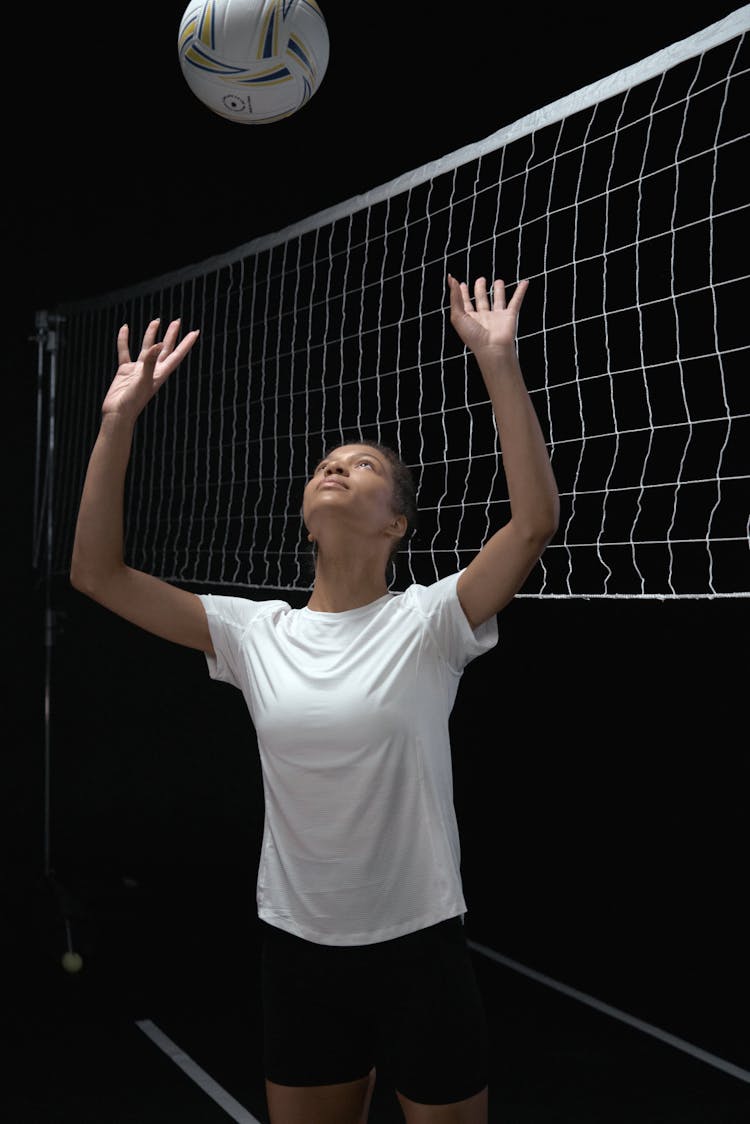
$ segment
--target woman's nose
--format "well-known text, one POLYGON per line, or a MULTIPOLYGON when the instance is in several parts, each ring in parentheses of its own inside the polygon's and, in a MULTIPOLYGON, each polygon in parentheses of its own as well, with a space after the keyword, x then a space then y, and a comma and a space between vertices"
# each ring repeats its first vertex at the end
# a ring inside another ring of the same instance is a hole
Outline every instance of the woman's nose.
POLYGON ((343 465, 336 463, 329 464, 325 467, 325 474, 327 475, 332 473, 343 474, 345 473, 345 469, 343 465))

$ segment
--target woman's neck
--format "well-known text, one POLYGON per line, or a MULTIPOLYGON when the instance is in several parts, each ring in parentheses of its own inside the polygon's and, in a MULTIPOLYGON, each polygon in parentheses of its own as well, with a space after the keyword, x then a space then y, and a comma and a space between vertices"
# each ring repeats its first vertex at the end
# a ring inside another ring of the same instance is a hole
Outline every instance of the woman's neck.
POLYGON ((324 558, 318 555, 313 590, 307 605, 310 610, 321 612, 342 612, 369 604, 385 595, 388 591, 384 567, 381 560, 367 559, 354 559, 350 556, 337 559, 324 558))

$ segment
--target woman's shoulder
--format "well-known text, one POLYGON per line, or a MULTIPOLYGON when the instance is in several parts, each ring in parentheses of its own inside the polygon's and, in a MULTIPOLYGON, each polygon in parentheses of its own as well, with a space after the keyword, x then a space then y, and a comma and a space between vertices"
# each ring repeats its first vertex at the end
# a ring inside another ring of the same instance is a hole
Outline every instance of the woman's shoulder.
POLYGON ((461 571, 457 571, 438 578, 434 582, 424 583, 413 583, 406 587, 399 595, 403 600, 403 604, 425 605, 436 604, 455 597, 458 579, 461 571))
POLYGON ((210 619, 219 620, 228 625, 246 627, 250 622, 269 617, 277 617, 294 611, 289 602, 275 598, 259 598, 248 595, 198 594, 210 619))

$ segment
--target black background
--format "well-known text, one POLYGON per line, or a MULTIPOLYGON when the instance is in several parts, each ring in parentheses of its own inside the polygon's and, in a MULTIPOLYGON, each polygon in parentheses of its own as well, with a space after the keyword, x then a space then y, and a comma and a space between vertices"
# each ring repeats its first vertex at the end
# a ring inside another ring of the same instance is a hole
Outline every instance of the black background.
MULTIPOLYGON (((119 12, 87 2, 40 17, 24 11, 5 96, 5 399, 6 723, 4 780, 9 930, 30 921, 47 952, 56 941, 32 909, 44 865, 44 747, 51 739, 51 858, 62 881, 77 886, 168 881, 189 887, 183 926, 235 922, 252 912, 263 805, 253 737, 239 693, 209 681, 203 658, 138 632, 56 582, 51 677, 45 676, 44 575, 34 563, 35 311, 155 277, 278 229, 454 151, 729 14, 735 6, 685 7, 667 15, 651 3, 613 9, 515 5, 322 4, 330 31, 331 60, 321 88, 297 117, 267 127, 223 122, 198 103, 181 78, 175 36, 184 5, 161 0, 119 12)), ((742 1064, 748 1065, 746 948, 747 736, 746 710, 748 600, 551 602, 518 599, 501 615, 501 645, 467 670, 453 718, 455 777, 470 931, 477 940, 742 1064)), ((88 918, 81 939, 90 958, 97 955, 97 918, 88 918)))

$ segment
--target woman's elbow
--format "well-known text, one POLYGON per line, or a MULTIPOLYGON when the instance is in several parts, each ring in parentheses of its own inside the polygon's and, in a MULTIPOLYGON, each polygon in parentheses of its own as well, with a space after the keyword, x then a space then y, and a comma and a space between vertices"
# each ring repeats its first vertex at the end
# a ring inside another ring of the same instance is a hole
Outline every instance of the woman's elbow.
POLYGON ((540 555, 557 533, 560 518, 559 503, 552 503, 544 510, 540 510, 526 528, 526 536, 529 543, 540 555))
POLYGON ((88 573, 78 564, 72 563, 69 572, 69 582, 73 589, 82 594, 95 599, 95 594, 96 584, 88 573))
POLYGON ((550 513, 543 533, 545 547, 555 536, 559 528, 560 518, 559 501, 550 513))
POLYGON ((76 591, 96 601, 101 601, 112 575, 103 572, 86 564, 74 554, 69 571, 69 582, 76 591))
POLYGON ((539 514, 539 535, 543 542, 544 548, 552 540, 558 531, 560 519, 560 503, 559 494, 556 489, 549 498, 543 509, 539 514))

